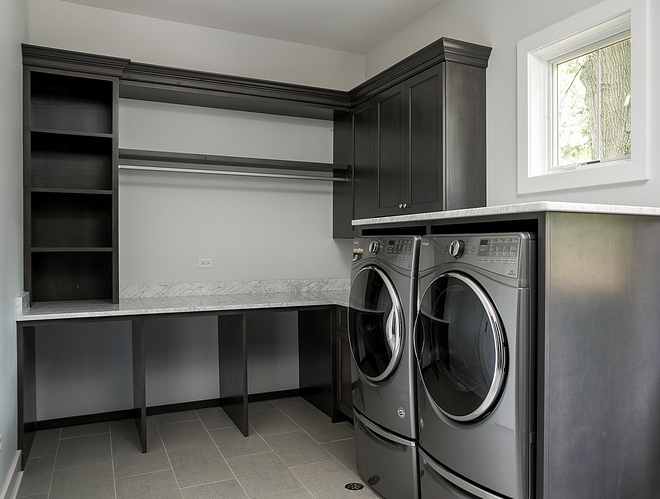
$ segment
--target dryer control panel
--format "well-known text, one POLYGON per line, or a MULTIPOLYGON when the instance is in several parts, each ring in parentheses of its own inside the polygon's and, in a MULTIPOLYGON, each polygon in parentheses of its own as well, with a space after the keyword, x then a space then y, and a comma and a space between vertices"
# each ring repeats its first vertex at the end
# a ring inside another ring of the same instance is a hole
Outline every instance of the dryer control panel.
POLYGON ((530 238, 527 233, 514 233, 512 234, 496 234, 441 236, 427 236, 422 239, 420 258, 420 273, 441 264, 453 263, 468 264, 505 276, 514 278, 521 277, 521 255, 523 246, 521 243, 523 238, 530 238))

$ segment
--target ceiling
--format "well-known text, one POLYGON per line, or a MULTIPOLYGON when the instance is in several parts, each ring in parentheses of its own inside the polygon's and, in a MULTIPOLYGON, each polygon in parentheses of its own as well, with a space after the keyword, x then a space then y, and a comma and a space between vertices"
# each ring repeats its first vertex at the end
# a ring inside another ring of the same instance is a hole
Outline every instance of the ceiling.
POLYGON ((365 54, 441 4, 445 0, 64 0, 72 3, 155 18, 305 44, 361 54, 365 54))

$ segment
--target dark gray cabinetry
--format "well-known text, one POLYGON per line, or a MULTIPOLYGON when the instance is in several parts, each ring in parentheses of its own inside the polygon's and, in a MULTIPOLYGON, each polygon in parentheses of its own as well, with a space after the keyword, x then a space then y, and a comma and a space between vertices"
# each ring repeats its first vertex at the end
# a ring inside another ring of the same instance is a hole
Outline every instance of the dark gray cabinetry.
MULTIPOLYGON (((351 219, 356 219, 486 206, 486 138, 485 131, 486 67, 491 48, 447 39, 440 39, 351 91, 350 133, 335 135, 335 151, 343 152, 353 168, 352 208, 351 219), (349 141, 343 145, 336 142, 349 141)), ((335 221, 335 237, 349 237, 353 235, 347 209, 343 211, 344 219, 335 221)), ((340 190, 345 186, 335 186, 335 202, 340 203, 340 190)), ((349 126, 344 116, 342 126, 349 126)))
POLYGON ((119 75, 126 61, 120 59, 85 57, 85 65, 75 64, 70 60, 51 57, 51 53, 36 47, 24 46, 24 284, 32 302, 40 301, 101 299, 118 302, 117 160, 118 140, 117 112, 119 75))

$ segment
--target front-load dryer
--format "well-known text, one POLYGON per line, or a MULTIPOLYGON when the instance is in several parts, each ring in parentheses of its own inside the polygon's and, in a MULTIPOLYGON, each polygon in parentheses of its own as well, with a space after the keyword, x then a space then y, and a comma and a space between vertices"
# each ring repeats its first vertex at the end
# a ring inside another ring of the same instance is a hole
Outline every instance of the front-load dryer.
POLYGON ((352 356, 354 376, 353 383, 353 399, 358 471, 379 494, 387 499, 413 499, 418 497, 417 434, 415 365, 412 344, 413 325, 416 313, 417 261, 420 236, 377 236, 356 238, 354 242, 348 317, 349 340, 352 356))
POLYGON ((422 499, 497 498, 526 499, 532 497, 535 438, 534 411, 534 365, 533 310, 535 239, 527 233, 425 236, 421 242, 419 272, 419 302, 414 338, 418 373, 418 414, 422 499))

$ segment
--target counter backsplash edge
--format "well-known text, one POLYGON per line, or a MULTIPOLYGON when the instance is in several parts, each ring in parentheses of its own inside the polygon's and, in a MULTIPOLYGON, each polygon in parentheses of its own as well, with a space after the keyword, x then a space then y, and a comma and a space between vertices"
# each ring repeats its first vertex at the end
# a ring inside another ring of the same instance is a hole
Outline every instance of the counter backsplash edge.
POLYGON ((202 296, 226 294, 251 294, 274 293, 300 293, 314 291, 348 291, 350 279, 329 278, 321 279, 281 280, 262 280, 223 282, 139 284, 120 286, 120 300, 129 299, 190 296, 202 296))

